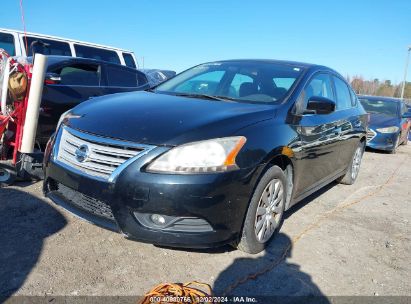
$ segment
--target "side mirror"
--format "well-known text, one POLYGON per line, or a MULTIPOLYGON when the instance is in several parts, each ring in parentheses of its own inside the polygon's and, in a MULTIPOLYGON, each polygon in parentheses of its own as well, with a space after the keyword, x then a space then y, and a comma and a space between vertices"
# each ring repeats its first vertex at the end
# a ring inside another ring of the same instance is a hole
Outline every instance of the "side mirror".
POLYGON ((334 101, 330 99, 324 97, 318 96, 313 96, 308 99, 306 114, 307 113, 314 114, 327 114, 331 113, 335 111, 336 105, 334 101))
POLYGON ((47 73, 45 76, 45 84, 59 84, 61 82, 61 78, 59 74, 53 73, 47 73))

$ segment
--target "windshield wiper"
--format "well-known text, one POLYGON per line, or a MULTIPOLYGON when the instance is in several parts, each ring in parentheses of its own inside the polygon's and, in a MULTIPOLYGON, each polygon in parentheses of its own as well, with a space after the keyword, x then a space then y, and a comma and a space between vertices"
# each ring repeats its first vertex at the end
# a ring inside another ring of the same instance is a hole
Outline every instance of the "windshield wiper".
POLYGON ((222 100, 222 99, 211 95, 203 94, 184 93, 178 93, 174 95, 176 96, 189 97, 195 98, 199 98, 215 100, 222 100))
POLYGON ((238 99, 236 98, 225 96, 218 95, 213 97, 219 98, 223 100, 238 101, 238 99))
POLYGON ((230 97, 224 96, 219 96, 204 94, 185 93, 178 93, 174 95, 177 96, 188 97, 197 98, 201 98, 206 99, 223 101, 230 100, 237 100, 235 99, 230 97))

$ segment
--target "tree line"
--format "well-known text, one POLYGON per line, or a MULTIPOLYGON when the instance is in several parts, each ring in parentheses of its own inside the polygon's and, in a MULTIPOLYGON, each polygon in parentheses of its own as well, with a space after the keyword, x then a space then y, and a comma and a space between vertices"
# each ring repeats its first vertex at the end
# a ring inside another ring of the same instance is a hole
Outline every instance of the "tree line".
MULTIPOLYGON (((400 98, 402 89, 402 83, 398 84, 392 84, 390 80, 381 80, 377 79, 370 80, 366 80, 361 76, 346 76, 347 80, 351 85, 354 90, 357 94, 366 95, 371 95, 393 97, 400 98)), ((411 82, 406 82, 404 93, 404 99, 411 99, 411 82)))

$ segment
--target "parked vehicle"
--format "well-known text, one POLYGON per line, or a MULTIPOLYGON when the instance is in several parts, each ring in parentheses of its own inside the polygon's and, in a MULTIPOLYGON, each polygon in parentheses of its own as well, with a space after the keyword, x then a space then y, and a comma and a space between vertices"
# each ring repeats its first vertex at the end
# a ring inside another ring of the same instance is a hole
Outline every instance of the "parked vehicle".
POLYGON ((62 116, 58 131, 48 145, 44 165, 46 172, 44 190, 47 196, 68 210, 89 221, 143 242, 180 247, 211 247, 230 243, 249 253, 261 252, 280 226, 284 211, 325 185, 337 179, 342 183, 351 184, 357 179, 366 140, 367 115, 350 87, 341 75, 327 67, 293 62, 265 60, 234 60, 202 64, 180 74, 148 92, 136 92, 100 97, 97 102, 86 102, 62 116))
POLYGON ((141 71, 146 74, 147 77, 150 85, 150 87, 152 87, 156 86, 165 81, 175 76, 177 72, 169 70, 149 69, 138 69, 141 71))
POLYGON ((20 31, 0 28, 0 48, 4 49, 12 56, 32 56, 36 53, 40 53, 46 55, 54 55, 79 57, 95 59, 128 66, 133 68, 137 67, 135 55, 132 51, 86 42, 70 39, 35 33, 27 33, 27 44, 26 41, 24 32, 20 31))
MULTIPOLYGON (((407 103, 406 104, 407 108, 407 112, 410 112, 411 114, 411 104, 407 103)), ((408 140, 411 141, 411 132, 409 132, 408 136, 408 140)))
MULTIPOLYGON (((70 109, 90 98, 115 93, 142 90, 149 88, 148 80, 143 73, 128 67, 97 60, 81 58, 76 58, 60 56, 48 56, 48 63, 41 105, 38 128, 36 138, 37 148, 44 151, 46 145, 51 135, 55 132, 57 124, 61 115, 70 109)), ((30 62, 33 57, 29 57, 30 62)))
POLYGON ((408 144, 408 137, 410 133, 411 120, 411 115, 405 103, 399 99, 385 97, 371 96, 359 96, 360 101, 364 108, 370 114, 369 128, 367 134, 367 146, 375 149, 388 151, 392 153, 396 152, 399 145, 404 144, 408 144))

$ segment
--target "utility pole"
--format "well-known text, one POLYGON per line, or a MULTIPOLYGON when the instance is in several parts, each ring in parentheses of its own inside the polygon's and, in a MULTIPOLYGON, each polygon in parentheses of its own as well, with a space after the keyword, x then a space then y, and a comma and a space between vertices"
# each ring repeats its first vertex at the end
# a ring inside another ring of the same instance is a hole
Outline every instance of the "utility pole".
POLYGON ((408 67, 410 54, 411 48, 411 46, 408 46, 408 50, 407 55, 405 67, 404 76, 402 88, 401 94, 401 98, 402 100, 404 99, 404 95, 406 82, 408 67))

